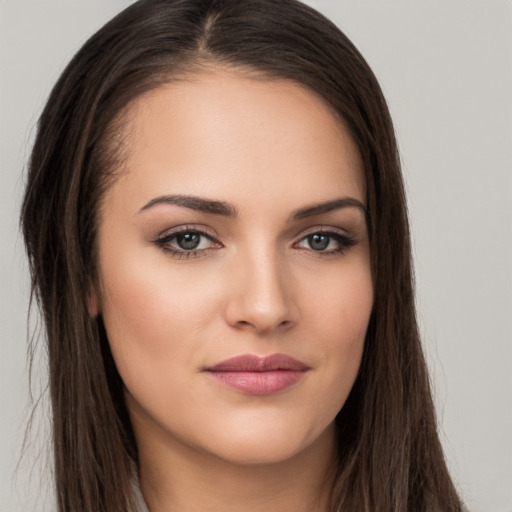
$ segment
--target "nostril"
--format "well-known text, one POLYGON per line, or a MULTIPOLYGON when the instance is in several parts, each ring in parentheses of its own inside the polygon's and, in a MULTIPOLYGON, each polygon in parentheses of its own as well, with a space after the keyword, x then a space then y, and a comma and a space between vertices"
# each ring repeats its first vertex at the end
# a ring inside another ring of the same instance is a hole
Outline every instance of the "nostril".
POLYGON ((271 325, 265 326, 260 322, 253 322, 244 320, 240 320, 233 324, 236 328, 244 330, 247 329, 256 330, 254 331, 263 332, 269 330, 273 328, 281 329, 285 329, 292 325, 292 322, 288 320, 284 320, 275 324, 271 325))

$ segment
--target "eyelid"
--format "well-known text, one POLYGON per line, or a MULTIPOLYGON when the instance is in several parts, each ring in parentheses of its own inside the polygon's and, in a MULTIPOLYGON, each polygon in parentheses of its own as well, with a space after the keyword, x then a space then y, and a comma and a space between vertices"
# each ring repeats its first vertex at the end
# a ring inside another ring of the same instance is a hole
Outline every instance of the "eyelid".
POLYGON ((308 236, 316 233, 335 234, 348 238, 355 238, 350 232, 345 229, 339 227, 328 225, 315 225, 317 226, 312 226, 301 232, 297 239, 301 240, 308 236))
MULTIPOLYGON (((212 250, 224 247, 224 245, 219 239, 217 234, 209 226, 193 224, 185 224, 170 228, 162 232, 152 242, 161 249, 177 257, 198 257, 212 250), (210 240, 211 246, 206 248, 186 250, 171 246, 171 241, 176 237, 184 233, 195 233, 210 240)), ((294 247, 305 240, 309 236, 319 233, 326 234, 338 239, 337 241, 341 246, 335 250, 319 251, 312 251, 322 255, 334 254, 343 252, 350 247, 358 243, 357 239, 345 229, 336 226, 326 225, 311 226, 300 233, 295 239, 292 245, 294 247)))
POLYGON ((342 256, 349 248, 358 244, 358 239, 346 230, 335 226, 330 226, 322 225, 320 226, 312 226, 301 233, 292 246, 294 248, 306 251, 307 254, 311 254, 312 256, 324 258, 329 257, 342 256), (312 248, 299 247, 299 244, 303 243, 307 238, 315 234, 324 234, 329 236, 334 239, 338 245, 338 248, 327 250, 315 250, 312 248))
POLYGON ((202 225, 191 225, 187 224, 174 227, 163 231, 153 242, 157 247, 177 259, 197 258, 207 254, 210 251, 222 248, 224 245, 219 241, 217 236, 209 227, 202 225), (186 250, 175 247, 171 245, 171 241, 178 236, 185 233, 194 233, 207 238, 211 241, 211 246, 206 248, 186 250))
POLYGON ((182 233, 190 232, 194 232, 208 237, 220 244, 220 242, 218 239, 218 235, 212 229, 207 226, 203 225, 191 224, 184 224, 167 229, 162 232, 157 236, 156 241, 165 239, 173 235, 178 235, 182 233))

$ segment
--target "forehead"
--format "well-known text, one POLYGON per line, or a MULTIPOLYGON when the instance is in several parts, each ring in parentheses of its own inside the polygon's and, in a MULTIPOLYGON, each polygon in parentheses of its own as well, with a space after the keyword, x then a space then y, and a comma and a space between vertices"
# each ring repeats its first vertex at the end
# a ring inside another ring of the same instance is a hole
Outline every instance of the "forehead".
POLYGON ((251 190, 251 194, 263 194, 267 197, 281 198, 284 185, 288 196, 304 196, 304 192, 317 190, 317 195, 332 196, 328 190, 334 188, 365 201, 365 184, 359 152, 343 122, 326 102, 315 93, 292 81, 257 79, 226 70, 214 70, 189 76, 162 86, 137 98, 128 109, 123 127, 128 156, 123 163, 124 184, 148 200, 162 193, 206 194, 212 197, 224 196, 228 183, 231 192, 251 190))

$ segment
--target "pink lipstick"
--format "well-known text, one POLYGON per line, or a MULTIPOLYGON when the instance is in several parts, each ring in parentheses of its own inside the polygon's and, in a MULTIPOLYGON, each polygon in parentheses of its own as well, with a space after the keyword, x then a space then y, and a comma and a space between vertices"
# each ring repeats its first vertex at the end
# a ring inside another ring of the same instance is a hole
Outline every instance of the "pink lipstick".
POLYGON ((310 368, 301 362, 283 354, 274 354, 264 357, 249 354, 231 358, 204 369, 215 379, 226 386, 245 393, 255 395, 267 395, 276 393, 289 387, 298 382, 310 368))

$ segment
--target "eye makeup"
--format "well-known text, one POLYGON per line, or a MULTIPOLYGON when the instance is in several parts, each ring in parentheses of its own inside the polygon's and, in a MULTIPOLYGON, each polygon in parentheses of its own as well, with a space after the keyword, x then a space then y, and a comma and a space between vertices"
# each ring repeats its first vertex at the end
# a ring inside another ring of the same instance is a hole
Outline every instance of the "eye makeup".
MULTIPOLYGON (((179 259, 205 256, 213 250, 222 249, 225 245, 204 226, 182 225, 167 231, 153 241, 154 245, 174 257, 179 259)), ((343 230, 333 226, 314 226, 300 234, 298 241, 292 243, 291 247, 298 250, 309 251, 317 257, 324 257, 340 255, 358 243, 355 237, 343 230)))
POLYGON ((183 225, 166 232, 153 241, 156 246, 165 252, 179 259, 186 258, 205 256, 209 251, 222 248, 223 244, 214 237, 213 234, 203 227, 199 227, 191 225, 183 225))
POLYGON ((294 248, 313 251, 317 256, 329 256, 341 255, 348 249, 357 244, 357 240, 351 235, 346 232, 334 227, 320 227, 316 226, 309 229, 307 233, 297 242, 293 246, 294 248))

